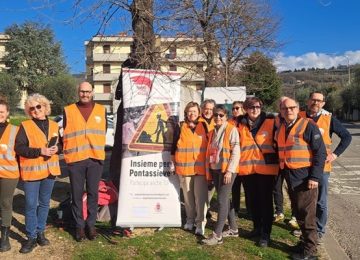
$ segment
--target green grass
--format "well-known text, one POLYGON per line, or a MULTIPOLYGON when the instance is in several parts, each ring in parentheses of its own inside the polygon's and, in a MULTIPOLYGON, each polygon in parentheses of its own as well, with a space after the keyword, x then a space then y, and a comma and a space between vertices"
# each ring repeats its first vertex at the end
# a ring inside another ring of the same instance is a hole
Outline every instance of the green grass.
MULTIPOLYGON (((297 239, 290 234, 290 231, 285 223, 274 224, 271 239, 270 247, 266 248, 259 248, 256 244, 257 241, 244 238, 242 235, 251 230, 252 222, 242 218, 238 220, 240 229, 240 238, 224 238, 224 244, 216 246, 205 246, 200 244, 200 238, 189 232, 184 231, 179 228, 166 228, 161 231, 157 232, 152 229, 136 229, 131 238, 116 236, 109 236, 113 241, 117 242, 117 246, 112 244, 102 234, 96 241, 86 241, 82 243, 75 243, 75 248, 72 254, 72 259, 158 259, 273 259, 275 260, 288 259, 289 255, 288 246, 296 243, 297 239)), ((105 224, 98 225, 99 233, 108 234, 109 226, 105 224)), ((73 238, 65 231, 54 231, 56 232, 67 233, 60 235, 73 243, 73 238)), ((211 234, 212 230, 207 228, 206 234, 211 234)))
POLYGON ((24 115, 17 115, 15 116, 10 116, 10 123, 14 125, 19 126, 21 123, 23 121, 27 119, 28 119, 28 117, 24 115))

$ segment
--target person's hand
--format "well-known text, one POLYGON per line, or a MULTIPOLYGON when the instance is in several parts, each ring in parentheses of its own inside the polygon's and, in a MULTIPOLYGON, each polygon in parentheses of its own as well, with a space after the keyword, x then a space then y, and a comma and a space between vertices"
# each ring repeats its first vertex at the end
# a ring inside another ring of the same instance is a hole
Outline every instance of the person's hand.
POLYGON ((50 150, 51 155, 53 155, 57 153, 58 151, 58 147, 59 146, 55 145, 49 148, 50 150))
POLYGON ((332 153, 330 154, 328 154, 326 160, 327 163, 332 163, 335 159, 336 161, 337 155, 333 153, 332 153))
POLYGON ((41 147, 41 155, 51 157, 52 153, 50 148, 43 147, 42 149, 41 147))
POLYGON ((309 189, 313 189, 318 188, 318 182, 313 180, 309 180, 308 183, 308 187, 309 189))
POLYGON ((228 171, 224 174, 224 184, 228 184, 231 183, 232 173, 228 171))

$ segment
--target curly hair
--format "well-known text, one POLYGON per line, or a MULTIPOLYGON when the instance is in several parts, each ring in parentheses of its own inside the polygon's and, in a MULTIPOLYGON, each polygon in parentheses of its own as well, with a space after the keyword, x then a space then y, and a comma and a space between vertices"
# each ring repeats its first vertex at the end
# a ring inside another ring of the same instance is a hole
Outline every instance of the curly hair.
POLYGON ((38 93, 36 93, 29 96, 28 97, 25 102, 25 114, 31 117, 30 110, 31 103, 36 102, 37 102, 42 105, 45 109, 45 115, 47 116, 51 114, 51 102, 44 96, 38 93))

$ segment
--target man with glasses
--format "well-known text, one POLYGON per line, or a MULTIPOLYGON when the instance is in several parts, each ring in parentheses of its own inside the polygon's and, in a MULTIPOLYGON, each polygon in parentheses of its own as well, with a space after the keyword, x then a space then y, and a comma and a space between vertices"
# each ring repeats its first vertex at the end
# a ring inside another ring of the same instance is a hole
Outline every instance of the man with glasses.
POLYGON ((63 125, 64 130, 63 143, 64 158, 68 166, 71 187, 72 199, 72 211, 76 224, 76 231, 75 238, 79 243, 85 239, 85 225, 87 228, 89 240, 94 240, 97 236, 95 227, 98 205, 98 186, 102 174, 105 155, 105 140, 107 124, 106 123, 106 110, 104 106, 97 104, 93 101, 93 86, 87 82, 81 82, 78 88, 79 101, 64 108, 63 125), (86 183, 87 201, 87 211, 88 215, 85 221, 83 214, 83 196, 85 183, 86 183))
POLYGON ((326 158, 326 152, 325 145, 321 137, 321 133, 317 126, 309 120, 299 116, 299 107, 297 102, 290 98, 286 98, 280 105, 281 115, 284 119, 276 133, 276 137, 278 146, 279 164, 282 173, 285 177, 289 186, 289 191, 295 215, 303 235, 303 240, 291 249, 294 251, 291 259, 317 259, 316 203, 318 194, 318 188, 326 158))
POLYGON ((319 191, 316 214, 317 220, 318 244, 323 244, 323 237, 325 233, 325 228, 327 221, 327 210, 328 185, 331 168, 331 163, 344 152, 351 142, 352 138, 350 134, 345 127, 343 127, 339 120, 338 120, 326 111, 324 113, 325 98, 323 93, 319 92, 314 92, 309 95, 307 103, 307 110, 300 112, 300 116, 307 118, 311 118, 318 126, 322 135, 323 140, 326 146, 327 156, 323 175, 322 173, 319 185, 319 191), (340 142, 333 151, 331 151, 332 137, 333 132, 340 138, 340 142))

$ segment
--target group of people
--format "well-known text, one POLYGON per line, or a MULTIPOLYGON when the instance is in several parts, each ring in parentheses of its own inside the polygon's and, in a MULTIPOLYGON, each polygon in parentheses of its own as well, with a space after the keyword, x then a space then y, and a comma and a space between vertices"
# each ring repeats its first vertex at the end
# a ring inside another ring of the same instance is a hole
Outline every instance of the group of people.
POLYGON ((258 97, 247 98, 244 102, 237 101, 233 103, 232 118, 228 119, 228 112, 225 106, 215 104, 214 100, 205 100, 201 107, 195 102, 191 102, 186 105, 184 113, 184 121, 180 123, 179 133, 175 137, 172 157, 184 197, 186 216, 184 230, 195 231, 196 235, 204 236, 207 220, 206 215, 213 192, 213 186, 217 192, 218 214, 213 233, 201 242, 206 245, 217 245, 223 243, 223 238, 239 236, 235 213, 239 208, 240 185, 243 184, 247 210, 253 222, 253 229, 246 237, 257 238, 259 247, 269 246, 274 216, 274 201, 276 206, 275 219, 279 220, 278 216, 284 216, 282 202, 282 183, 285 178, 287 184, 293 216, 297 221, 302 234, 300 242, 291 248, 293 259, 316 259, 317 246, 324 236, 327 217, 327 203, 328 181, 332 162, 344 151, 351 141, 351 136, 338 120, 323 108, 325 101, 325 95, 319 92, 313 92, 309 97, 306 111, 301 111, 298 102, 288 97, 281 97, 279 104, 279 115, 270 114, 263 112, 264 104, 258 97), (331 151, 331 138, 333 133, 337 134, 341 140, 335 150, 331 151), (228 220, 228 228, 224 230, 226 220, 228 220))
MULTIPOLYGON (((197 102, 190 102, 185 106, 184 117, 174 138, 172 157, 183 194, 186 214, 185 230, 194 231, 196 235, 204 236, 208 210, 213 193, 217 192, 218 211, 217 220, 213 233, 201 242, 206 245, 223 244, 223 238, 239 236, 236 214, 240 208, 240 184, 244 187, 247 210, 251 216, 253 228, 248 237, 258 238, 258 246, 265 247, 269 246, 274 214, 273 192, 276 206, 275 217, 279 219, 284 216, 282 204, 282 183, 285 178, 287 184, 293 216, 297 219, 303 238, 294 248, 293 259, 315 259, 318 241, 323 238, 327 219, 327 192, 331 162, 343 153, 351 141, 351 136, 336 118, 323 109, 325 98, 321 92, 313 92, 309 97, 306 111, 300 112, 299 103, 288 97, 281 98, 279 106, 280 114, 276 116, 263 112, 264 104, 258 97, 247 98, 244 102, 234 101, 232 109, 232 117, 228 118, 229 112, 225 106, 215 104, 215 100, 205 100, 200 107, 197 102), (333 132, 342 139, 335 150, 331 151, 331 139, 333 132), (223 229, 228 219, 228 229, 223 229)), ((98 186, 102 173, 105 156, 106 108, 93 101, 93 86, 87 82, 81 82, 78 87, 79 101, 64 108, 63 119, 63 136, 60 137, 58 124, 48 118, 51 112, 50 100, 39 94, 31 94, 25 102, 25 113, 30 117, 18 127, 8 123, 9 105, 4 98, 0 98, 0 164, 1 252, 10 251, 9 235, 12 216, 14 191, 21 178, 25 195, 25 227, 27 239, 20 249, 20 253, 30 253, 37 245, 44 246, 51 244, 44 234, 49 210, 50 199, 56 176, 61 174, 58 155, 62 152, 69 171, 72 200, 72 211, 76 224, 75 240, 81 243, 87 236, 91 241, 97 237, 95 226, 98 200, 98 186), (86 187, 88 217, 83 219, 83 199, 84 186, 86 187)))
POLYGON ((23 121, 19 127, 12 125, 8 121, 10 111, 9 106, 5 98, 0 98, 0 198, 1 220, 1 230, 0 253, 11 249, 9 238, 13 208, 13 196, 19 180, 22 180, 25 197, 25 227, 27 239, 20 249, 20 253, 30 253, 37 245, 46 246, 51 242, 45 237, 45 230, 49 209, 51 196, 56 176, 60 175, 59 153, 63 153, 69 172, 72 200, 72 211, 76 224, 75 240, 80 242, 84 240, 86 236, 91 240, 95 239, 97 235, 95 227, 98 201, 98 188, 103 169, 105 154, 105 138, 107 125, 106 120, 106 110, 104 106, 94 103, 93 98, 93 86, 87 82, 82 82, 78 87, 79 101, 64 108, 63 119, 63 138, 60 137, 59 128, 57 123, 48 118, 51 112, 51 102, 44 96, 36 93, 29 96, 25 102, 25 113, 29 116, 28 120, 23 121), (88 215, 85 221, 83 215, 83 198, 84 184, 86 186, 88 215))

